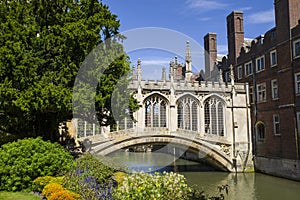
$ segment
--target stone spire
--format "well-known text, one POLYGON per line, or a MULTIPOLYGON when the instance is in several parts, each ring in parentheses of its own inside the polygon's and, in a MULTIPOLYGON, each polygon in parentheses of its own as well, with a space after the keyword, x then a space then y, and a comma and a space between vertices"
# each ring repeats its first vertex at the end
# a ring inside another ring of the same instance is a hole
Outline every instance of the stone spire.
POLYGON ((223 82, 223 72, 221 67, 219 70, 219 83, 223 82))
POLYGON ((132 80, 136 80, 137 78, 137 72, 135 66, 132 66, 132 80))
POLYGON ((186 72, 191 72, 192 70, 191 64, 192 62, 190 50, 190 45, 188 40, 186 43, 186 55, 185 59, 186 63, 186 72))
POLYGON ((141 81, 142 77, 142 75, 141 62, 140 58, 138 58, 137 65, 137 77, 138 81, 141 81))
POLYGON ((186 61, 185 70, 186 68, 185 75, 185 79, 186 81, 190 81, 193 74, 192 73, 192 62, 190 50, 190 45, 188 40, 186 43, 186 52, 185 63, 186 61))
POLYGON ((162 70, 162 81, 166 81, 166 67, 163 67, 162 70))

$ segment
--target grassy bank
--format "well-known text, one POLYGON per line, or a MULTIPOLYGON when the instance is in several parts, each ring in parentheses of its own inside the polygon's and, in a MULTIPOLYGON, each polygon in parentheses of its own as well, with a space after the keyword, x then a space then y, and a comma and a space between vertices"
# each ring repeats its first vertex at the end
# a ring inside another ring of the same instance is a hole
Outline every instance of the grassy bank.
POLYGON ((0 200, 18 200, 16 199, 25 200, 41 200, 40 198, 32 194, 25 193, 19 192, 11 192, 1 191, 0 194, 0 200))

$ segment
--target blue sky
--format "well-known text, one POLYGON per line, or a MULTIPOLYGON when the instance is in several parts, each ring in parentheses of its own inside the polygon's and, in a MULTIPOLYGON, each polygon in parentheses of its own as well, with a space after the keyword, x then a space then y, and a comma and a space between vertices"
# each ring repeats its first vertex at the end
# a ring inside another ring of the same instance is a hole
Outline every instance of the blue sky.
MULTIPOLYGON (((147 27, 157 27, 169 29, 185 35, 192 40, 203 46, 203 37, 209 32, 217 32, 218 54, 227 54, 227 49, 226 16, 234 10, 244 11, 244 25, 246 38, 254 38, 265 33, 268 30, 275 26, 274 7, 273 0, 102 0, 103 3, 109 6, 110 10, 117 15, 121 23, 120 31, 125 32, 133 29, 147 27)), ((154 49, 148 49, 129 52, 128 53, 134 65, 137 59, 141 57, 143 69, 143 77, 146 79, 159 79, 161 75, 160 71, 163 65, 168 68, 168 64, 175 52, 170 52, 154 49)), ((202 64, 198 64, 194 67, 194 71, 198 71, 203 68, 202 64)), ((182 50, 185 50, 185 42, 179 41, 182 45, 182 50)), ((199 60, 198 58, 192 58, 193 62, 199 60)), ((182 58, 185 55, 176 55, 182 58)))

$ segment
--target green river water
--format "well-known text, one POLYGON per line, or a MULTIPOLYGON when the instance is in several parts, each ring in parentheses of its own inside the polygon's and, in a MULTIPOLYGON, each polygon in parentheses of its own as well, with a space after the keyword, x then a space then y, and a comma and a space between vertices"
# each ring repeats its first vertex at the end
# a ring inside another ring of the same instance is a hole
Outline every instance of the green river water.
POLYGON ((229 200, 300 200, 300 182, 297 182, 258 173, 230 173, 217 171, 209 166, 197 162, 180 159, 176 159, 171 155, 153 152, 145 153, 124 152, 120 151, 108 156, 130 167, 130 171, 141 171, 141 170, 149 172, 156 170, 157 171, 173 171, 182 174, 186 177, 189 184, 194 185, 207 194, 213 195, 217 194, 217 186, 225 185, 229 185, 229 195, 224 199, 229 200))

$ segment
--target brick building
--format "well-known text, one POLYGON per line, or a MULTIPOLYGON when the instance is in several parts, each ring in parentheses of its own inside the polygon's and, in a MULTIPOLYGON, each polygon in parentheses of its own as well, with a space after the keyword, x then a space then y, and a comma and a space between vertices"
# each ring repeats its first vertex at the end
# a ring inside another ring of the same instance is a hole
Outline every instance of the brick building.
POLYGON ((300 5, 299 0, 274 0, 275 12, 275 27, 254 39, 250 40, 244 38, 243 12, 234 11, 227 16, 228 55, 221 60, 217 60, 216 41, 216 34, 208 33, 204 38, 204 45, 209 58, 205 64, 206 73, 205 78, 211 78, 211 74, 220 69, 223 71, 223 79, 227 81, 229 65, 233 65, 235 70, 235 78, 237 82, 249 82, 249 98, 251 105, 251 109, 254 157, 257 170, 279 176, 300 180, 299 138, 300 136, 300 5))

